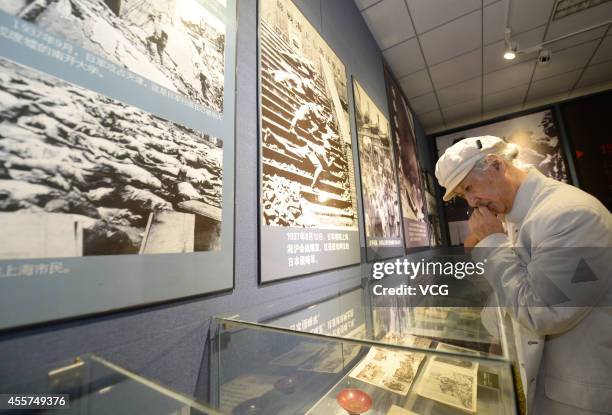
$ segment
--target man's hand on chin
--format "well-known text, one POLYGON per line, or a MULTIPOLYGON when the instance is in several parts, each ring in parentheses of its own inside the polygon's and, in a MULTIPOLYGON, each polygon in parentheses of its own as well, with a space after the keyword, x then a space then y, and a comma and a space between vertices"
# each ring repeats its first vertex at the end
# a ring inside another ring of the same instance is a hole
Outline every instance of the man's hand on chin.
POLYGON ((463 243, 464 247, 467 248, 473 248, 480 240, 472 233, 470 233, 466 238, 463 243))
POLYGON ((473 236, 473 237, 480 241, 492 234, 499 233, 504 233, 504 229, 501 220, 492 212, 487 207, 481 206, 474 210, 469 220, 469 224, 471 235, 467 237, 473 236))

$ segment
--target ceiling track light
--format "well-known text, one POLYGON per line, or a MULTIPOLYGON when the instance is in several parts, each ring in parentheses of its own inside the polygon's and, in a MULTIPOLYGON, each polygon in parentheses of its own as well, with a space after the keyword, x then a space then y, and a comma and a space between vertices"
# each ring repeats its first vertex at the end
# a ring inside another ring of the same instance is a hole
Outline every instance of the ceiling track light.
POLYGON ((518 42, 511 40, 511 29, 507 26, 504 31, 504 52, 503 57, 507 60, 513 60, 518 56, 539 52, 537 63, 546 65, 550 63, 552 55, 552 51, 548 48, 545 48, 546 45, 574 36, 599 28, 605 26, 612 25, 612 19, 604 22, 552 39, 543 42, 528 48, 522 49, 519 48, 518 42))
POLYGON ((504 59, 508 60, 512 60, 516 58, 517 49, 510 46, 506 48, 503 55, 504 59))
POLYGON ((505 39, 504 45, 505 44, 503 57, 507 60, 511 60, 515 59, 518 51, 518 43, 510 40, 511 33, 511 29, 507 27, 504 31, 505 39))

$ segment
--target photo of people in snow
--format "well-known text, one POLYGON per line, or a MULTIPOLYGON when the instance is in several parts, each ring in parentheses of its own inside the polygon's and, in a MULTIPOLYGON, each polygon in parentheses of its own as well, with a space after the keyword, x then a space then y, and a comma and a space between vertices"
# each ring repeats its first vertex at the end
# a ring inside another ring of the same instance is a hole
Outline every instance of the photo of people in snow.
POLYGON ((76 257, 94 255, 185 253, 220 249, 222 212, 223 142, 219 139, 153 115, 142 110, 27 67, 0 58, 0 227, 2 231, 0 259, 47 258, 76 257))
POLYGON ((354 230, 358 229, 354 168, 348 110, 347 80, 344 65, 308 21, 289 0, 261 0, 260 5, 260 47, 261 173, 260 182, 262 223, 267 226, 354 230))
POLYGON ((13 15, 42 29, 57 35, 85 49, 174 93, 183 95, 206 108, 219 113, 223 113, 223 105, 225 74, 225 45, 226 27, 222 19, 209 10, 224 6, 218 0, 0 0, 0 11, 13 15))

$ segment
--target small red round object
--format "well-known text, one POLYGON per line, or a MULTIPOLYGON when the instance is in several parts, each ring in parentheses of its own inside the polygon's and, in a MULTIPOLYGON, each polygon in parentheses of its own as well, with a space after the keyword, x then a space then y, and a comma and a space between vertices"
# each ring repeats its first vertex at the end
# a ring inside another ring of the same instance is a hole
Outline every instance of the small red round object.
POLYGON ((345 388, 337 395, 336 399, 339 405, 351 415, 358 415, 368 411, 371 407, 373 402, 371 397, 365 392, 355 388, 345 388))

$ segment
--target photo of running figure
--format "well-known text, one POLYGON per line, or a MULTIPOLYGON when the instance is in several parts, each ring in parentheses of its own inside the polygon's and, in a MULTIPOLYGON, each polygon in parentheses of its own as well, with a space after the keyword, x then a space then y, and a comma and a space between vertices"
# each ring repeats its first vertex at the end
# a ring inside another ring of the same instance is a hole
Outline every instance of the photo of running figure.
POLYGON ((354 169, 348 109, 347 80, 344 65, 308 21, 289 0, 262 0, 260 14, 261 162, 260 180, 262 223, 268 226, 295 227, 321 229, 358 230, 354 169))

